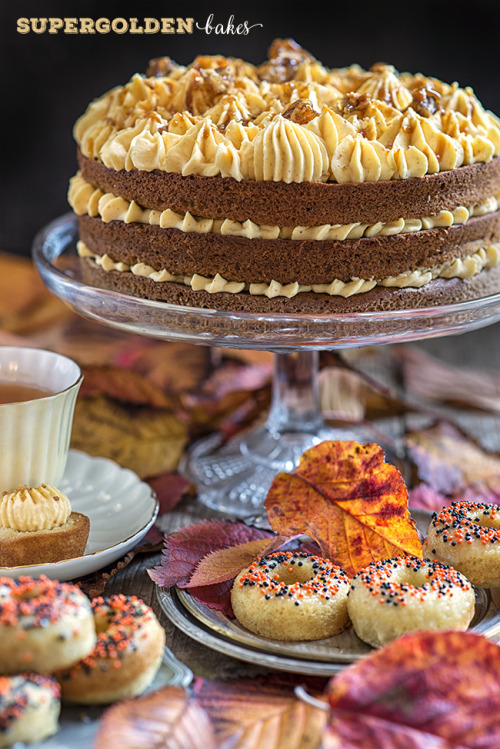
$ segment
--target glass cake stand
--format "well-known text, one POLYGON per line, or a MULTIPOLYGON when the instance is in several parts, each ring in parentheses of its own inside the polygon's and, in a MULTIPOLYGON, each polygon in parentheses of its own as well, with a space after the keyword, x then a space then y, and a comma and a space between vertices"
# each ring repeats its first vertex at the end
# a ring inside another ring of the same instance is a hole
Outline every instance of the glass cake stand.
POLYGON ((471 331, 500 320, 500 294, 460 303, 428 308, 385 312, 320 315, 292 314, 263 314, 194 308, 141 299, 87 285, 82 280, 76 248, 77 224, 74 214, 67 214, 50 223, 35 237, 33 253, 35 263, 47 288, 86 318, 132 333, 154 338, 233 348, 266 350, 274 353, 275 364, 271 407, 266 422, 225 443, 218 434, 210 436, 194 444, 181 470, 198 485, 198 497, 201 502, 218 511, 241 517, 260 514, 269 487, 277 472, 293 470, 304 450, 326 439, 349 439, 355 437, 351 432, 330 429, 323 421, 319 405, 318 374, 319 351, 410 341, 471 331))

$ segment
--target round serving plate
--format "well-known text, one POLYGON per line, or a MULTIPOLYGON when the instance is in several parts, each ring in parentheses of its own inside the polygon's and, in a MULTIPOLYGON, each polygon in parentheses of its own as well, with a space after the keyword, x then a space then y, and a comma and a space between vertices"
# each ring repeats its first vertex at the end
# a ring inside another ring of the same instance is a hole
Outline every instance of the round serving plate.
POLYGON ((36 576, 43 574, 53 579, 67 581, 89 574, 105 567, 123 556, 140 541, 155 522, 159 509, 159 503, 151 487, 131 471, 106 458, 94 457, 80 451, 70 450, 64 474, 58 485, 59 489, 68 496, 73 510, 87 515, 90 520, 90 531, 84 555, 58 562, 11 567, 0 567, 0 575, 14 577, 23 575, 36 576))
POLYGON ((85 317, 133 333, 166 340, 179 340, 227 347, 285 352, 305 348, 309 350, 338 349, 393 342, 401 342, 462 332, 487 325, 500 319, 500 293, 487 297, 454 304, 428 308, 367 313, 309 315, 305 314, 259 314, 187 307, 142 299, 85 284, 82 279, 76 247, 78 232, 76 217, 71 213, 54 220, 37 235, 33 249, 34 261, 46 286, 56 295, 85 317))
MULTIPOLYGON (((157 587, 157 596, 163 611, 172 622, 187 635, 212 649, 254 664, 285 671, 316 676, 333 676, 346 666, 361 659, 374 650, 359 639, 351 626, 339 635, 321 640, 306 642, 277 641, 257 636, 220 611, 210 608, 194 599, 187 591, 175 587, 169 589, 157 587)), ((477 587, 475 615, 469 628, 495 641, 500 640, 500 589, 486 590, 477 587)), ((432 514, 423 510, 411 510, 420 533, 425 534, 432 514)))
MULTIPOLYGON (((348 665, 368 655, 373 649, 358 639, 351 627, 342 634, 319 641, 291 643, 270 640, 253 635, 227 616, 196 601, 186 593, 176 588, 166 589, 158 586, 157 595, 161 608, 173 624, 191 638, 216 651, 250 663, 278 670, 314 676, 333 676, 348 665)), ((476 592, 476 613, 470 629, 495 641, 500 640, 500 589, 488 591, 479 588, 476 592)))

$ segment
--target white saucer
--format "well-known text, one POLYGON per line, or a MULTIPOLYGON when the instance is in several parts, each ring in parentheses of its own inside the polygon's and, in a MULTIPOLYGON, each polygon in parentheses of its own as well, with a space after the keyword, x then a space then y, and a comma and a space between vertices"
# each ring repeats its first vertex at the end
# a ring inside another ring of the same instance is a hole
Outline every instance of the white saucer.
POLYGON ((0 575, 15 577, 22 575, 36 576, 44 574, 50 578, 65 581, 89 574, 108 565, 123 556, 144 536, 155 521, 158 514, 159 504, 151 487, 130 470, 121 467, 109 459, 92 457, 82 452, 70 450, 64 475, 57 487, 68 496, 73 510, 87 515, 90 519, 90 532, 84 556, 53 563, 0 568, 0 575))

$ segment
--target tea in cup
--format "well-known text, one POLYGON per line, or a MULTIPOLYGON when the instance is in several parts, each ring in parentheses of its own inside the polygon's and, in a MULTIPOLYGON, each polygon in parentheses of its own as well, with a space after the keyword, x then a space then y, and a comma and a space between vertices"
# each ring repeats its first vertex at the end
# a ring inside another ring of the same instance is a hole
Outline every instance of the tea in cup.
POLYGON ((11 491, 22 485, 35 486, 42 484, 57 485, 63 476, 69 448, 75 403, 83 377, 79 366, 69 358, 53 352, 32 348, 0 346, 0 491, 11 491))

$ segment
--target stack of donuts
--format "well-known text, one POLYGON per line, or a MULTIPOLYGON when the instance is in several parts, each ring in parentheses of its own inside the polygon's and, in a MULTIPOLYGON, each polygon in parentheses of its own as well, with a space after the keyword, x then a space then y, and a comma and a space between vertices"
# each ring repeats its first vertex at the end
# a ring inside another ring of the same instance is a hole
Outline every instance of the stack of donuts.
POLYGON ((475 614, 475 586, 488 588, 500 586, 500 506, 481 503, 456 502, 433 515, 423 546, 423 557, 405 556, 374 562, 361 570, 350 580, 342 569, 325 559, 298 552, 278 552, 257 560, 238 575, 233 586, 231 600, 236 618, 243 627, 262 637, 282 641, 323 639, 339 633, 351 623, 359 639, 375 647, 379 647, 406 633, 421 630, 467 629, 475 614))
POLYGON ((152 610, 141 600, 133 596, 115 595, 90 601, 76 585, 64 583, 42 576, 38 578, 22 577, 15 579, 0 576, 0 747, 10 746, 18 742, 41 741, 57 732, 61 699, 84 704, 103 704, 141 693, 154 678, 163 654, 165 635, 152 610))

